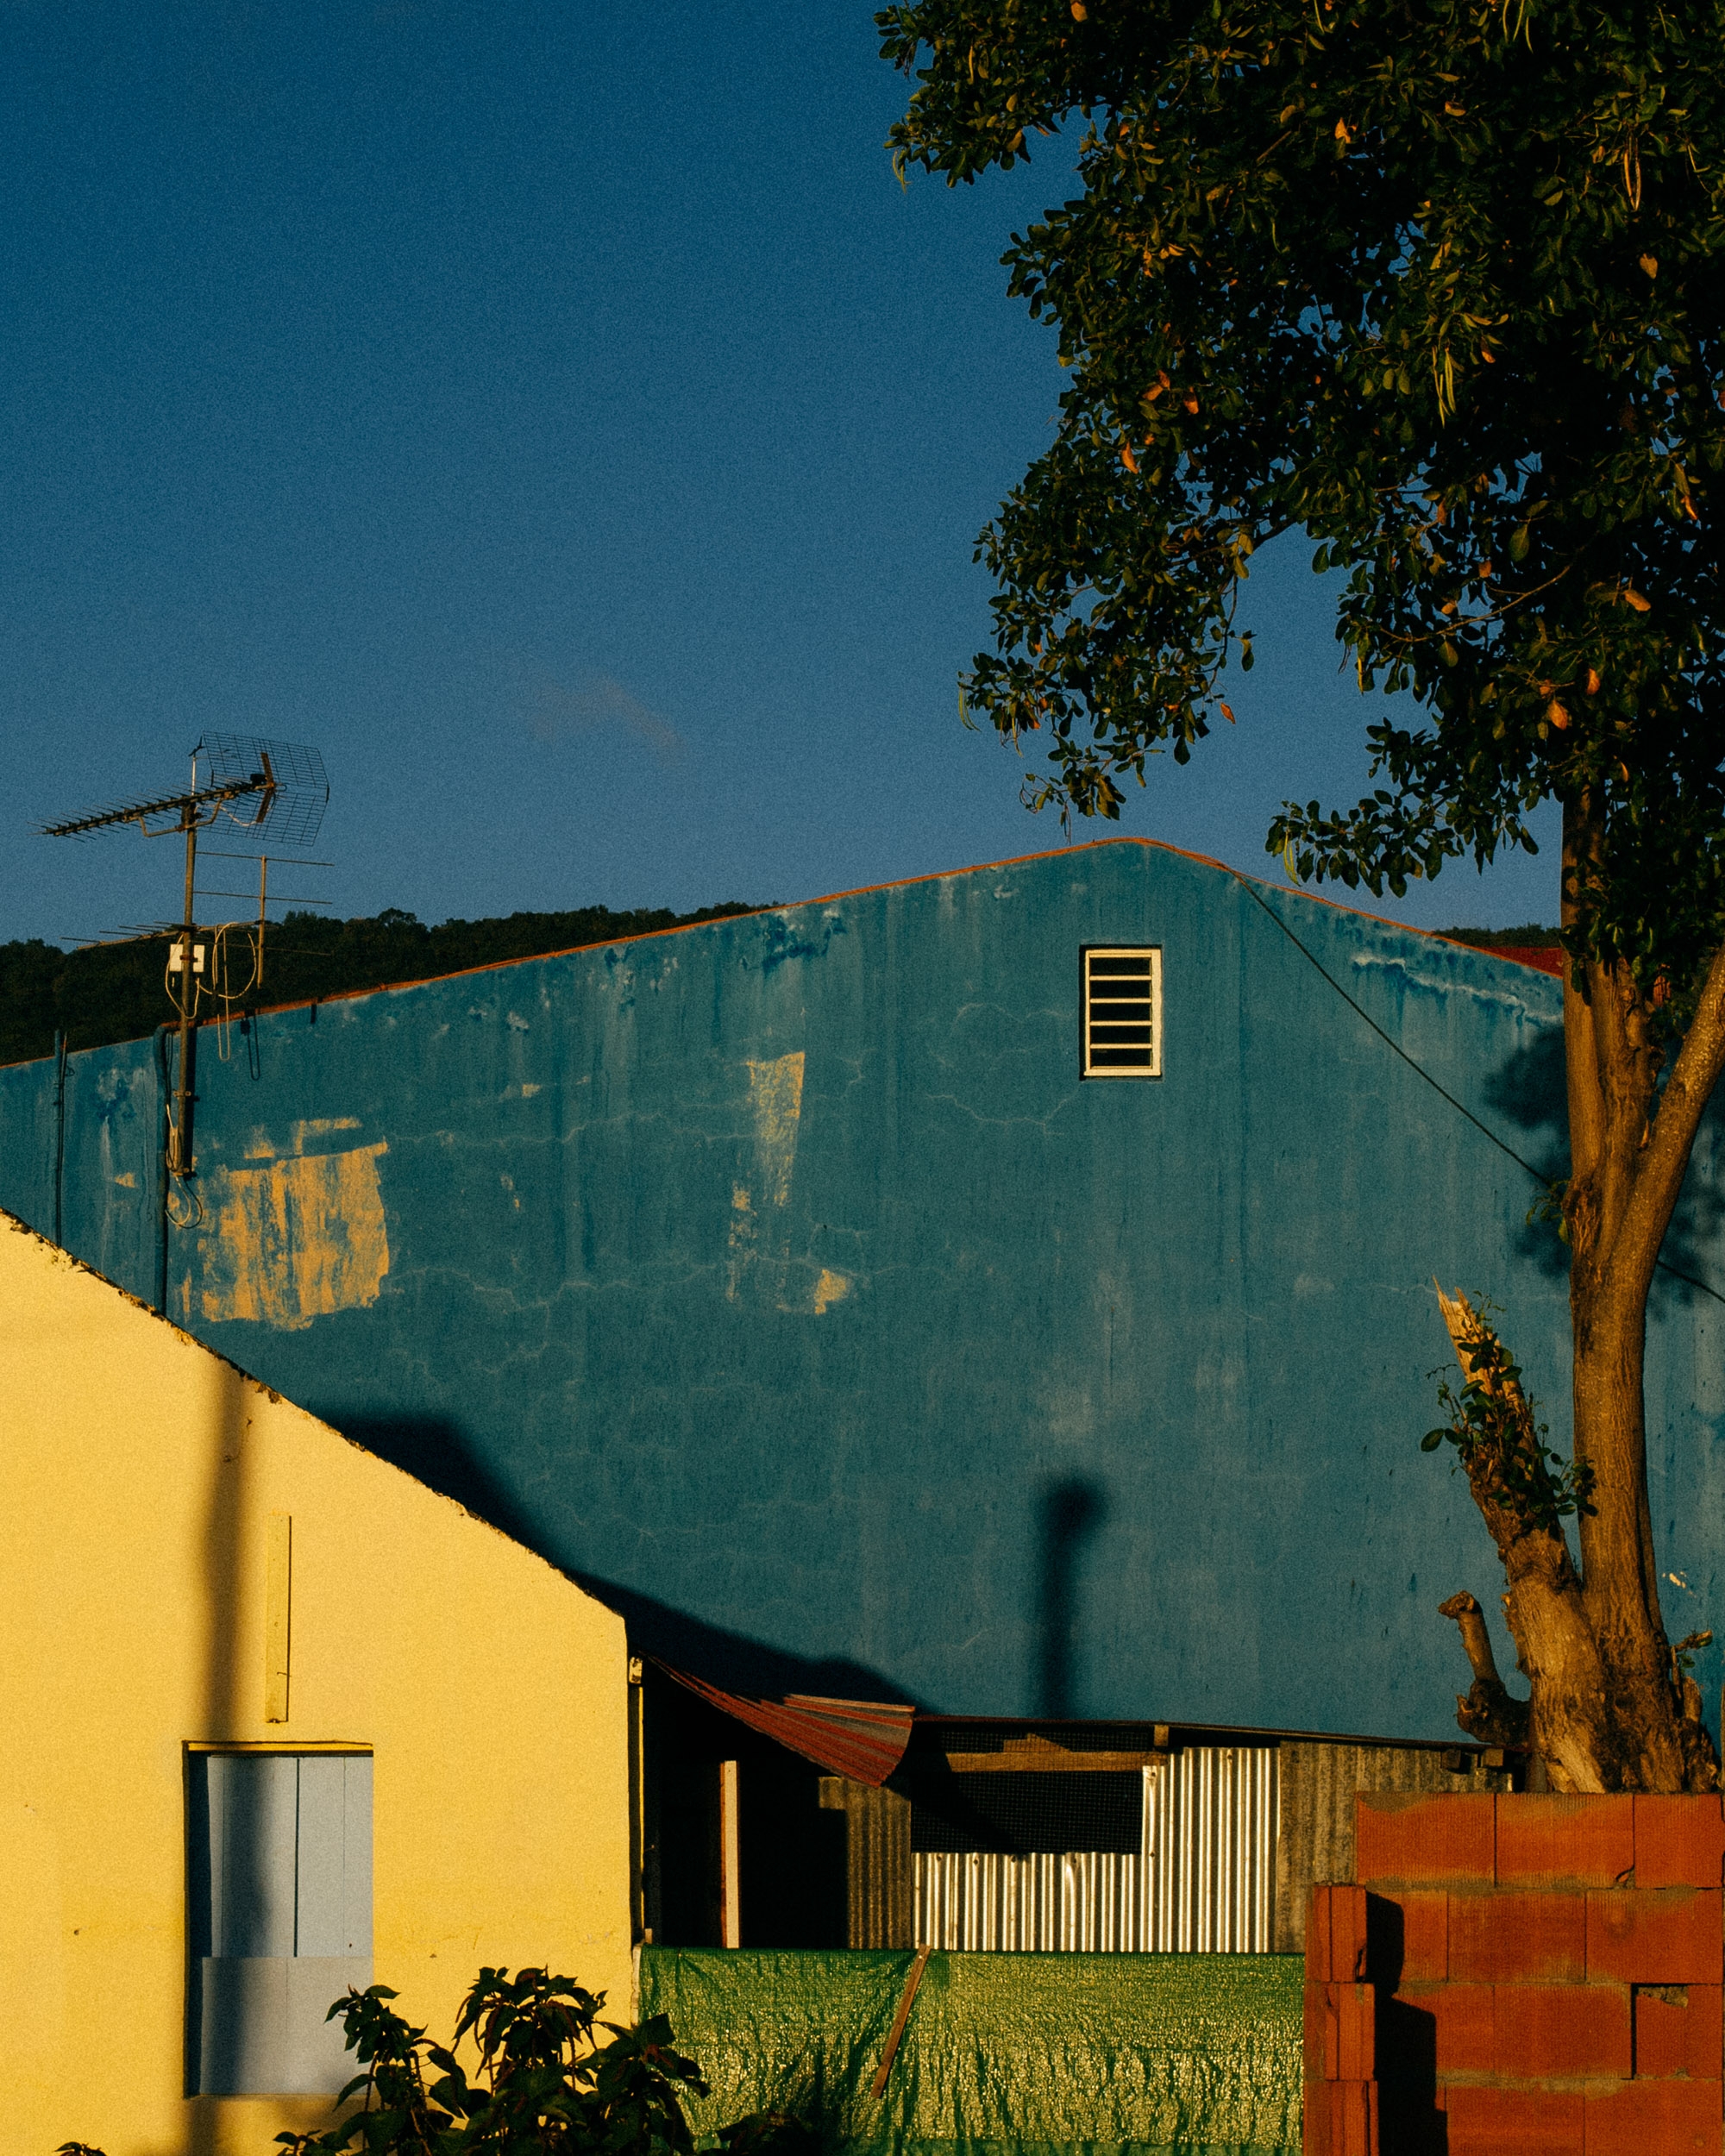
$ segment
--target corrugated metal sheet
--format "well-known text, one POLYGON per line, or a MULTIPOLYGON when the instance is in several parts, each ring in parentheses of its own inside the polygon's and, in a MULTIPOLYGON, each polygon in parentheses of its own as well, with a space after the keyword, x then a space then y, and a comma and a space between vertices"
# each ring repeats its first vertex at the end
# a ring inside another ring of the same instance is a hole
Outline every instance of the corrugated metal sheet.
POLYGON ((792 1695, 781 1701, 749 1697, 727 1692, 654 1657, 656 1666, 718 1708, 827 1770, 871 1787, 881 1786, 897 1766, 908 1744, 915 1712, 910 1706, 792 1695))
POLYGON ((1229 1952, 1268 1952, 1271 1949, 1277 1811, 1277 1752, 1267 1747, 1193 1747, 1146 1773, 1146 1951, 1229 1952))
POLYGON ((1194 1747, 1145 1771, 1145 1846, 1139 1855, 1080 1852, 1013 1857, 995 1852, 917 1852, 915 1861, 916 1940, 946 1951, 1270 1952, 1273 1935, 1277 1754, 1270 1747, 1194 1747))
POLYGON ((1081 1852, 1013 1856, 994 1852, 919 1852, 914 1858, 917 1943, 950 1950, 990 1951, 1141 1952, 1143 1865, 1139 1858, 1128 1854, 1081 1852))
POLYGON ((906 1948, 913 1945, 914 1898, 910 1802, 900 1793, 835 1776, 822 1777, 819 1799, 822 1808, 844 1812, 846 1819, 847 1945, 853 1949, 906 1948))
POLYGON ((1279 1754, 1279 1827, 1276 1849, 1275 1949, 1286 1953, 1302 1951, 1310 1887, 1314 1881, 1352 1883, 1355 1876, 1355 1796, 1359 1790, 1445 1793, 1505 1789, 1511 1786, 1508 1772, 1487 1770, 1468 1752, 1469 1771, 1452 1772, 1442 1752, 1421 1747, 1289 1739, 1282 1743, 1279 1754))

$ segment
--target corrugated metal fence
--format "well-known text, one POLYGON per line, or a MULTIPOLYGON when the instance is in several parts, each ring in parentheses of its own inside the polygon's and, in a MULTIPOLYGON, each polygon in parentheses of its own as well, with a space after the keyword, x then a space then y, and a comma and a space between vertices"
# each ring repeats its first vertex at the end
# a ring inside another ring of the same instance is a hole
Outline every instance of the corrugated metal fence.
POLYGON ((1277 1753, 1270 1746, 1186 1749, 1145 1770, 1144 1844, 1138 1855, 1079 1852, 1016 1857, 993 1852, 917 1852, 914 1860, 915 1942, 944 1950, 1267 1952, 1272 1946, 1277 1811, 1277 1753))

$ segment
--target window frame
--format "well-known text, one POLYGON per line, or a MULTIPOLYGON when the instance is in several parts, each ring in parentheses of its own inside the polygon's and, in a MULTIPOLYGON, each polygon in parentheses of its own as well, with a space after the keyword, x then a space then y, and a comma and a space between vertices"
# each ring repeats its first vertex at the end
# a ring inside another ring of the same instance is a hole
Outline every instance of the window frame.
MULTIPOLYGON (((210 1851, 196 1847, 200 1831, 209 1833, 209 1768, 216 1758, 365 1761, 369 1768, 364 1814, 367 1836, 365 1893, 367 1945, 364 1953, 336 1956, 372 1980, 375 1913, 375 1746, 364 1741, 267 1740, 188 1740, 182 1743, 183 1817, 183 1872, 181 1895, 185 1953, 184 2032, 184 2092, 188 2098, 203 2096, 216 2101, 279 2098, 330 2093, 350 2076, 351 2058, 342 2059, 341 2075, 326 2089, 260 2089, 226 2093, 204 2087, 205 1959, 222 1960, 198 1953, 204 1926, 196 1905, 202 1895, 213 1902, 213 1883, 209 1875, 210 1851)), ((329 1965, 329 1955, 301 1955, 298 1938, 300 1886, 298 1836, 299 1776, 296 1771, 294 1952, 280 1960, 329 1965)))
POLYGON ((1152 943, 1086 943, 1080 946, 1079 1057, 1081 1080, 1160 1081, 1164 1076, 1163 945, 1152 943), (1098 957, 1145 958, 1149 960, 1151 1057, 1148 1066, 1093 1066, 1090 1015, 1092 959, 1098 957))

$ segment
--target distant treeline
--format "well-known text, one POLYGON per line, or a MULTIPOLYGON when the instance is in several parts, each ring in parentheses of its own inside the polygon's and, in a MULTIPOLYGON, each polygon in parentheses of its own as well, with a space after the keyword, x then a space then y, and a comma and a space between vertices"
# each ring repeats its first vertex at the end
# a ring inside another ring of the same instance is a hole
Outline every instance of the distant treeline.
POLYGON ((1492 930, 1455 926, 1439 932, 1446 937, 1477 948, 1489 950, 1514 949, 1556 949, 1560 947, 1559 930, 1531 923, 1521 927, 1492 930))
MULTIPOLYGON (((735 901, 682 915, 663 908, 618 912, 599 906, 563 912, 518 912, 502 919, 449 920, 429 928, 410 913, 388 908, 376 917, 331 920, 298 911, 268 926, 262 985, 247 1004, 258 1009, 444 975, 470 968, 758 911, 735 901)), ((50 1056, 60 1031, 72 1051, 145 1037, 173 1017, 163 984, 171 937, 64 950, 37 939, 0 943, 0 1064, 50 1056)), ((236 961, 243 954, 243 931, 234 930, 229 937, 236 961)))

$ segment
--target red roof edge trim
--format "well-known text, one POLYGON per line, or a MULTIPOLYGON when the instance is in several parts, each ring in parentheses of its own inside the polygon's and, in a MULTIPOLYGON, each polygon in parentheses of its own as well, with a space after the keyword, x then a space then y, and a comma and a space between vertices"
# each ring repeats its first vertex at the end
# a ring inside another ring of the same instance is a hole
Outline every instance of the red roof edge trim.
POLYGON ((1489 948, 1472 945, 1476 949, 1484 949, 1484 955, 1513 962, 1540 971, 1560 981, 1565 975, 1565 956, 1561 947, 1502 946, 1489 948))
POLYGON ((875 1788, 883 1784, 901 1760, 908 1744, 915 1711, 911 1706, 791 1695, 781 1701, 761 1700, 729 1693, 654 1657, 655 1667, 719 1710, 828 1771, 875 1788))

